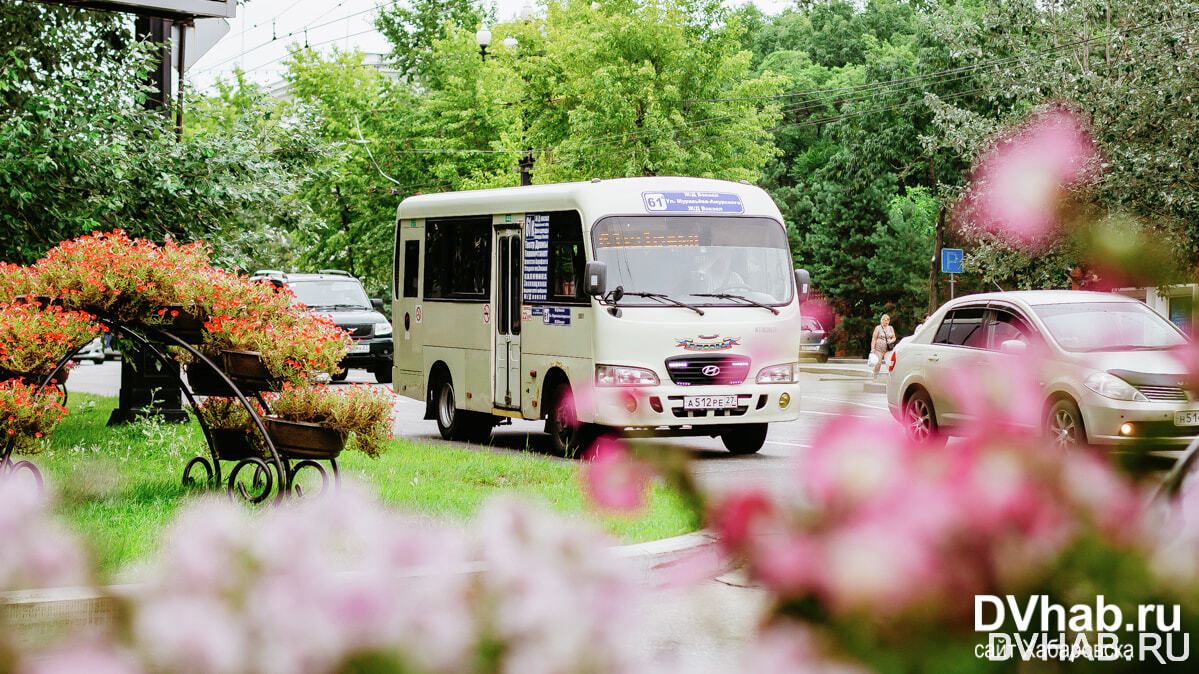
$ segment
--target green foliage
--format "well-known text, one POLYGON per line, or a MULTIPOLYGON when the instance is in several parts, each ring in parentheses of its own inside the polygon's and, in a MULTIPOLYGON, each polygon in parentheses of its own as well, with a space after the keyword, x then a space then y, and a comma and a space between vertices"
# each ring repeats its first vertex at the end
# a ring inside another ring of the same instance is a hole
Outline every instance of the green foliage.
POLYGON ((301 124, 252 129, 248 126, 215 126, 176 143, 173 125, 162 113, 141 108, 145 94, 138 85, 146 68, 145 50, 132 41, 127 22, 115 21, 108 15, 14 2, 0 13, 0 32, 12 47, 0 57, 0 218, 0 259, 30 263, 57 242, 96 230, 124 229, 134 235, 160 241, 169 238, 186 241, 203 238, 216 242, 218 258, 227 264, 245 264, 276 225, 304 220, 307 208, 291 197, 303 186, 312 154, 321 152, 301 124))
POLYGON ((376 21, 376 26, 392 45, 391 60, 400 75, 418 83, 430 62, 434 41, 445 39, 454 30, 473 32, 482 25, 494 22, 495 16, 494 8, 482 7, 478 0, 416 0, 412 3, 392 4, 383 8, 376 21))

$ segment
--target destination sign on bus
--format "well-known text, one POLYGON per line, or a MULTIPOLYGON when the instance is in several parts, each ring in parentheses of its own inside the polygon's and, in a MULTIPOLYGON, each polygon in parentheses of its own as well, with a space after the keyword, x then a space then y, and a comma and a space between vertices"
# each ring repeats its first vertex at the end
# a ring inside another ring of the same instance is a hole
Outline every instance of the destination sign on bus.
POLYGON ((523 277, 523 302, 542 302, 547 299, 548 287, 549 218, 549 214, 528 214, 525 219, 523 277))
POLYGON ((744 207, 740 195, 733 193, 688 191, 689 192, 642 192, 643 202, 648 212, 684 213, 744 213, 744 207))

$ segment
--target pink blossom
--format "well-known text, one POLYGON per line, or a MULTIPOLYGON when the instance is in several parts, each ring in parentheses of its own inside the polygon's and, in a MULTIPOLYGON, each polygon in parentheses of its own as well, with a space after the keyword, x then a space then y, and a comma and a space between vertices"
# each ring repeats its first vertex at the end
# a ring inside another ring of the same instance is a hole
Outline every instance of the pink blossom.
POLYGON ((742 671, 760 674, 863 674, 869 670, 850 662, 832 657, 814 629, 809 625, 793 621, 783 621, 766 626, 746 651, 746 661, 742 671))
POLYGON ((629 513, 639 511, 644 507, 651 471, 641 462, 637 460, 620 440, 609 437, 602 437, 585 453, 580 473, 586 494, 599 507, 613 511, 629 513))
POLYGON ((978 160, 972 173, 971 186, 959 212, 959 218, 1018 243, 1026 244, 1042 241, 1057 223, 1059 205, 1065 191, 1086 179, 1088 168, 1098 159, 1098 152, 1080 115, 1061 105, 1045 108, 1034 114, 1022 125, 996 139, 991 149, 978 160))
POLYGON ((48 653, 40 654, 21 663, 17 670, 18 674, 60 674, 77 672, 91 674, 135 674, 143 670, 129 653, 119 650, 113 645, 89 641, 84 641, 56 648, 48 653))

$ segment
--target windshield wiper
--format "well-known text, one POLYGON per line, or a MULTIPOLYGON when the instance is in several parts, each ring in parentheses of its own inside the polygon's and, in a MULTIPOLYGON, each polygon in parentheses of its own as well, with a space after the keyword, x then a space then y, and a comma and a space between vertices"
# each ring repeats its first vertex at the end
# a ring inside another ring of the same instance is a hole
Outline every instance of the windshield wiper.
POLYGON ((725 293, 691 293, 691 296, 710 297, 715 298, 740 300, 752 305, 770 310, 774 314, 778 316, 779 312, 776 308, 741 295, 725 293))
POLYGON ((660 293, 629 291, 625 291, 621 294, 625 296, 635 296, 655 299, 694 311, 701 316, 704 315, 704 311, 695 306, 681 302, 665 294, 660 293))

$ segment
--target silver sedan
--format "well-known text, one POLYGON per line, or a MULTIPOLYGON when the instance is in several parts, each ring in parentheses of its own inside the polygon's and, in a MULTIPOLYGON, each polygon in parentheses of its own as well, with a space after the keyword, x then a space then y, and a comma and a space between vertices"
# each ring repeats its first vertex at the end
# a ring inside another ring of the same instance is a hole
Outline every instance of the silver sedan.
POLYGON ((1140 301, 1115 294, 1075 291, 1019 291, 962 296, 945 304, 912 336, 904 339, 889 356, 888 406, 912 438, 939 443, 948 435, 963 434, 979 421, 974 386, 985 388, 989 380, 1009 380, 1022 373, 1032 381, 1018 390, 1023 413, 1015 422, 1043 430, 1056 445, 1147 445, 1183 448, 1199 431, 1199 404, 1182 356, 1191 343, 1186 335, 1140 301))

